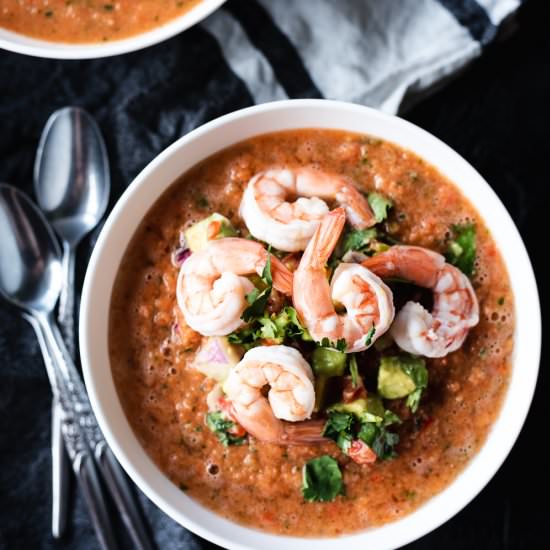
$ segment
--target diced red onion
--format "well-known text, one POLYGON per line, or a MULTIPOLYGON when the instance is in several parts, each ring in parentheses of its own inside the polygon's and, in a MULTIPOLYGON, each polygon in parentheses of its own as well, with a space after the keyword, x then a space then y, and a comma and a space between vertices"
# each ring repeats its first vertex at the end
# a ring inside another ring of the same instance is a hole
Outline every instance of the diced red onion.
POLYGON ((176 267, 180 267, 191 254, 191 250, 187 248, 178 248, 173 252, 171 260, 172 260, 172 264, 176 267))

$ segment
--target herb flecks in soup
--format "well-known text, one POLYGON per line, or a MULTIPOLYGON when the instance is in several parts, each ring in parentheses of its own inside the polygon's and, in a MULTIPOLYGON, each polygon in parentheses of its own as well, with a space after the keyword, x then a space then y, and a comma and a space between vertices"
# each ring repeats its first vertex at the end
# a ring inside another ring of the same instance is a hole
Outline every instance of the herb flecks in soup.
POLYGON ((224 517, 272 532, 305 536, 332 536, 386 523, 403 516, 446 487, 482 445, 498 413, 509 379, 514 325, 513 302, 508 276, 494 241, 473 206, 437 170, 409 151, 372 137, 313 129, 264 135, 239 143, 201 162, 170 187, 146 215, 127 250, 113 290, 109 332, 111 366, 121 402, 139 440, 162 471, 184 491, 224 517))
POLYGON ((57 42, 81 43, 102 42, 120 39, 145 32, 161 25, 185 13, 202 0, 11 0, 2 0, 0 7, 0 26, 12 31, 42 39, 57 42))

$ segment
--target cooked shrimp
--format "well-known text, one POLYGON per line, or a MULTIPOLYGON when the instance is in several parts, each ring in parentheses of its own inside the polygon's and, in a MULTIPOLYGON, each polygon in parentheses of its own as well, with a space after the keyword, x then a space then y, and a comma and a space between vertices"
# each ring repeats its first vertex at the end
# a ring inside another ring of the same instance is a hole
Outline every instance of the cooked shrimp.
POLYGON ((341 176, 328 174, 309 167, 302 167, 294 169, 272 169, 255 175, 249 182, 243 195, 240 207, 240 213, 253 236, 272 245, 279 250, 292 252, 304 250, 309 240, 323 217, 330 211, 323 199, 334 201, 345 208, 350 223, 359 229, 374 225, 375 219, 367 200, 351 183, 341 176), (292 198, 296 198, 295 202, 287 202, 292 198))
POLYGON ((432 313, 428 312, 421 304, 409 300, 399 312, 391 329, 391 334, 399 347, 408 352, 429 357, 442 357, 459 348, 463 343, 470 329, 479 322, 479 307, 477 297, 467 276, 455 267, 445 262, 445 257, 428 249, 414 246, 394 246, 388 250, 363 261, 364 265, 382 277, 399 277, 410 281, 420 286, 433 290, 434 301, 432 313))
POLYGON ((334 342, 343 338, 347 343, 346 351, 351 353, 365 350, 379 337, 389 329, 394 317, 393 295, 391 291, 381 279, 360 264, 342 263, 335 270, 330 287, 328 282, 325 266, 338 241, 346 219, 346 214, 342 208, 338 208, 328 214, 321 222, 302 256, 298 269, 294 272, 293 299, 294 305, 311 335, 317 341, 321 341, 325 337, 334 342), (345 307, 345 313, 336 313, 335 304, 345 307))
MULTIPOLYGON (((211 242, 207 248, 191 255, 181 267, 177 283, 177 301, 188 325, 194 330, 206 336, 221 336, 229 334, 243 324, 241 316, 247 306, 246 295, 253 290, 254 286, 244 275, 261 274, 266 264, 267 252, 261 244, 250 240, 237 238, 225 238, 211 242)), ((274 288, 288 295, 292 294, 292 273, 275 257, 271 255, 271 268, 274 288)))
POLYGON ((278 345, 253 348, 248 351, 237 365, 232 368, 224 385, 224 392, 231 403, 234 418, 252 435, 261 441, 282 444, 293 444, 319 442, 325 440, 321 435, 323 421, 299 422, 310 418, 315 403, 314 378, 310 367, 298 350, 287 346, 278 345), (263 391, 268 385, 269 389, 266 398, 263 391), (291 424, 282 420, 298 423, 291 424))

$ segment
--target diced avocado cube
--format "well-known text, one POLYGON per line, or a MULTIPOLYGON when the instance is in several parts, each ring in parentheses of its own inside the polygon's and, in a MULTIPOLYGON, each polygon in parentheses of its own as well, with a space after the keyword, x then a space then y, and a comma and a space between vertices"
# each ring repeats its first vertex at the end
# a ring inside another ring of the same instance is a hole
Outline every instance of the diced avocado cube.
POLYGON ((347 357, 345 353, 331 348, 319 347, 314 350, 312 357, 312 367, 314 372, 317 376, 324 375, 330 377, 343 375, 346 367, 347 357))
POLYGON ((378 391, 382 397, 389 399, 395 399, 404 397, 408 395, 416 389, 416 385, 413 379, 403 370, 401 362, 398 357, 387 357, 382 358, 378 374, 378 391))
POLYGON ((343 412, 353 414, 358 417, 367 411, 367 399, 363 398, 360 398, 348 403, 339 402, 334 404, 327 409, 330 412, 343 412))
POLYGON ((375 394, 369 394, 367 398, 367 413, 382 418, 384 417, 385 411, 381 398, 375 394))
POLYGON ((196 252, 205 248, 210 240, 226 237, 230 237, 238 235, 236 231, 229 220, 224 216, 214 212, 213 214, 190 227, 184 234, 187 245, 192 252, 196 252))
POLYGON ((360 398, 348 403, 339 402, 332 405, 326 410, 329 412, 339 412, 353 414, 360 420, 363 422, 371 422, 380 423, 384 420, 385 410, 382 401, 378 395, 372 394, 365 398, 360 398))

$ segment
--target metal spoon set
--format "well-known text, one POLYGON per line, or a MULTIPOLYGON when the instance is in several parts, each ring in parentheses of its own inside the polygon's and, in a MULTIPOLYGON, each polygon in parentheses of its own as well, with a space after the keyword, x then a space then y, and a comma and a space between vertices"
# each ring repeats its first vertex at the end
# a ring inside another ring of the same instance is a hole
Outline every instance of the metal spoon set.
POLYGON ((100 544, 105 549, 118 548, 101 486, 107 487, 136 548, 149 549, 152 545, 125 475, 105 441, 94 415, 83 383, 74 361, 74 262, 76 248, 81 239, 97 225, 106 210, 110 186, 108 164, 104 143, 95 121, 83 109, 67 108, 56 112, 49 119, 42 135, 35 164, 35 190, 42 212, 20 190, 5 184, 0 184, 0 295, 20 312, 33 328, 38 340, 53 393, 52 410, 52 535, 60 537, 65 529, 68 478, 65 449, 82 492, 100 544), (63 254, 52 228, 63 241, 63 254), (58 321, 53 312, 59 299, 58 321))

